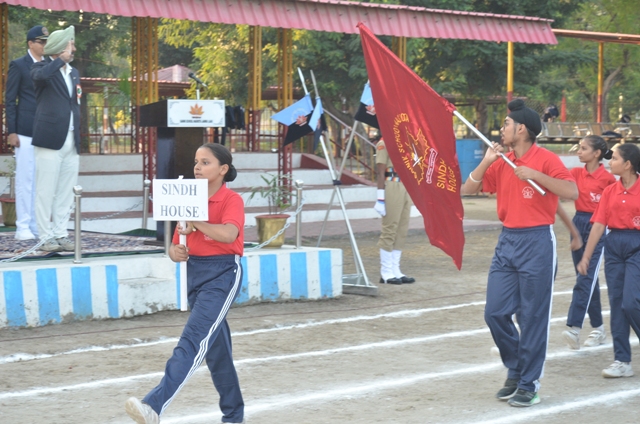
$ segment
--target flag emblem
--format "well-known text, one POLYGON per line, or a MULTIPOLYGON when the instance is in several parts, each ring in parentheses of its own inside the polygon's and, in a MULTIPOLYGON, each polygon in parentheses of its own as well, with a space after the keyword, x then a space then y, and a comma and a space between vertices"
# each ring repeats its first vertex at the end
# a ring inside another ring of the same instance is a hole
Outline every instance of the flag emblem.
POLYGON ((371 104, 373 105, 369 105, 365 106, 366 112, 368 114, 374 116, 376 115, 375 105, 371 104))
POLYGON ((307 124, 307 117, 303 115, 301 115, 296 119, 295 124, 299 126, 302 126, 307 124))
POLYGON ((460 270, 464 243, 464 236, 462 222, 464 214, 460 194, 460 172, 455 149, 456 143, 453 127, 453 112, 456 108, 439 95, 383 44, 364 24, 360 23, 359 27, 369 80, 361 97, 361 107, 356 119, 365 122, 359 117, 374 119, 386 141, 388 155, 398 175, 415 205, 422 214, 426 232, 432 245, 436 246, 452 257, 455 264, 460 270), (376 117, 371 116, 363 106, 373 106, 375 100, 376 117))

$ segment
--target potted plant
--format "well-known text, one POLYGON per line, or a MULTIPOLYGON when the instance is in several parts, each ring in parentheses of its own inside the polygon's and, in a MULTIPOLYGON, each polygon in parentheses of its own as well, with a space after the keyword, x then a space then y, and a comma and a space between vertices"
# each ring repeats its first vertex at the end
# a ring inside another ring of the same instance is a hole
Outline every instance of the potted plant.
MULTIPOLYGON (((268 214, 259 215, 255 217, 257 225, 259 243, 261 244, 271 238, 281 230, 285 225, 287 220, 291 215, 284 213, 292 204, 291 200, 292 194, 289 189, 290 176, 280 176, 272 174, 265 174, 260 176, 266 185, 251 187, 250 191, 249 201, 257 196, 267 199, 268 207, 268 214)), ((279 248, 284 244, 285 236, 284 232, 264 247, 270 248, 279 248)))
POLYGON ((4 170, 0 171, 0 176, 8 178, 9 182, 8 186, 9 190, 9 195, 5 194, 6 188, 5 189, 0 197, 0 202, 2 209, 3 222, 5 227, 14 227, 16 223, 15 194, 15 158, 13 157, 5 159, 5 164, 4 170))

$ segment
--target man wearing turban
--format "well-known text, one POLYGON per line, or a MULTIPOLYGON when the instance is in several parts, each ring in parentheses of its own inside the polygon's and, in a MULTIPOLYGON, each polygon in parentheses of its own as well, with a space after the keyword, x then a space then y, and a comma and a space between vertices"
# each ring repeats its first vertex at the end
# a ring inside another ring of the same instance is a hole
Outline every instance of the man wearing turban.
POLYGON ((537 145, 536 138, 542 127, 539 115, 517 98, 508 104, 509 112, 501 129, 502 145, 494 142, 481 162, 471 173, 461 189, 462 194, 474 194, 480 191, 496 193, 498 216, 503 224, 489 272, 486 295, 485 318, 504 365, 508 369, 507 378, 502 388, 496 393, 496 397, 515 407, 528 407, 541 402, 538 392, 545 362, 551 311, 551 299, 557 264, 555 236, 553 229, 559 197, 575 200, 578 196, 578 189, 573 178, 557 155, 537 145), (536 191, 527 180, 533 180, 546 191, 545 196, 536 191), (517 167, 513 169, 504 161, 499 159, 502 151, 517 167), (516 329, 512 315, 516 313, 520 331, 516 329))
POLYGON ((50 34, 44 50, 45 61, 33 64, 31 75, 36 93, 36 111, 33 129, 32 143, 34 147, 36 167, 36 218, 40 239, 44 242, 40 250, 50 252, 74 250, 74 243, 69 240, 67 228, 68 214, 73 201, 73 186, 77 184, 79 165, 80 135, 80 103, 82 95, 79 72, 69 64, 73 61, 75 49, 74 35, 74 26, 50 34))

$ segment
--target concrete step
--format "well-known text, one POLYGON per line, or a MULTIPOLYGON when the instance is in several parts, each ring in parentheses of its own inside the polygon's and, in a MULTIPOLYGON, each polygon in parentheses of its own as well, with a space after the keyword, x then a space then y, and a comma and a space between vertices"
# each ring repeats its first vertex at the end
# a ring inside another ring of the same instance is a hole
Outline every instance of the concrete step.
POLYGON ((118 191, 143 190, 143 183, 142 172, 134 171, 115 171, 111 172, 80 172, 78 179, 78 184, 83 188, 83 192, 111 192, 118 191))
POLYGON ((133 154, 110 154, 104 155, 84 154, 80 155, 80 167, 79 172, 84 173, 88 172, 92 173, 99 172, 126 172, 135 171, 142 174, 143 164, 142 154, 133 154))
MULTIPOLYGON (((83 231, 90 231, 115 234, 141 228, 142 224, 142 210, 122 212, 117 211, 113 212, 106 211, 98 212, 82 212, 82 219, 81 226, 83 231), (116 216, 107 216, 112 214, 116 216)), ((377 219, 381 217, 373 210, 373 201, 345 201, 345 209, 350 220, 371 219, 377 219)), ((328 208, 328 203, 314 203, 308 202, 303 205, 301 217, 303 223, 323 222, 328 208)), ((252 227, 256 225, 255 216, 269 213, 268 208, 263 206, 257 207, 247 206, 245 210, 245 226, 252 227)), ((345 220, 342 210, 336 199, 330 209, 328 220, 333 221, 345 220)), ((146 229, 156 230, 157 226, 150 213, 146 229)), ((295 207, 283 212, 291 215, 290 222, 294 223, 296 218, 294 217, 295 207)), ((419 212, 414 205, 411 210, 411 217, 421 216, 419 212)), ((72 214, 67 229, 74 229, 74 215, 72 214)))
MULTIPOLYGON (((330 210, 328 220, 331 221, 337 221, 344 220, 344 215, 340 205, 336 200, 330 209, 326 203, 324 204, 304 203, 301 213, 303 223, 320 222, 324 221, 328 209, 330 210)), ((374 202, 367 201, 365 202, 345 202, 345 209, 350 220, 369 219, 376 219, 381 217, 373 208, 374 202)), ((263 207, 259 208, 245 207, 245 226, 256 226, 255 216, 268 213, 268 209, 263 207)), ((295 207, 283 212, 292 216, 290 219, 291 223, 295 222, 293 215, 295 212, 295 207)), ((421 216, 416 207, 412 206, 410 214, 411 217, 421 216)))
MULTIPOLYGON (((142 228, 142 211, 130 211, 126 212, 116 211, 105 211, 101 212, 81 212, 81 227, 82 231, 88 231, 112 234, 117 234, 142 228)), ((156 223, 150 214, 148 219, 146 229, 155 231, 157 228, 156 223)), ((74 229, 75 214, 71 214, 67 229, 74 229)))
POLYGON ((103 212, 131 210, 136 211, 143 211, 143 191, 124 191, 102 192, 83 192, 81 206, 83 212, 103 212))
MULTIPOLYGON (((278 153, 264 152, 237 152, 233 154, 233 165, 239 172, 248 169, 254 169, 258 166, 266 169, 275 171, 277 174, 278 164, 278 153)), ((301 163, 301 153, 292 153, 292 168, 299 168, 301 163)))
MULTIPOLYGON (((140 228, 142 224, 142 201, 143 191, 142 168, 142 154, 116 154, 112 155, 81 155, 78 184, 83 187, 82 204, 82 230, 110 233, 120 233, 140 228)), ((249 201, 250 187, 266 185, 260 176, 267 173, 273 175, 277 175, 278 157, 277 153, 235 153, 234 164, 239 171, 238 178, 228 186, 241 194, 247 207, 246 225, 255 226, 255 215, 268 213, 268 200, 257 196, 249 201)), ((307 222, 324 221, 328 204, 334 191, 329 170, 325 169, 301 169, 302 154, 293 154, 293 178, 304 182, 303 197, 306 201, 302 214, 302 221, 307 222)), ((350 219, 367 219, 378 216, 372 208, 375 197, 375 187, 362 184, 345 185, 341 189, 350 219)), ((342 220, 343 216, 335 197, 328 220, 342 220)), ((155 230, 157 226, 150 209, 147 229, 155 230)), ((0 189, 8 183, 9 179, 0 177, 0 189)), ((72 229, 74 225, 73 215, 67 228, 72 229)))
MULTIPOLYGON (((254 169, 239 170, 237 178, 232 182, 229 183, 229 187, 234 189, 237 187, 245 187, 264 186, 266 185, 262 177, 263 176, 268 179, 270 179, 277 175, 277 170, 267 169, 254 169)), ((293 180, 301 180, 305 185, 310 184, 331 184, 332 182, 331 174, 328 170, 314 169, 302 169, 298 168, 293 170, 292 175, 293 180)))
MULTIPOLYGON (((376 187, 363 185, 342 185, 340 189, 345 202, 375 201, 376 197, 376 187)), ((306 203, 321 204, 325 205, 329 203, 335 190, 333 185, 314 185, 308 186, 305 184, 302 192, 302 196, 306 203)), ((245 207, 268 207, 268 198, 263 198, 258 194, 251 198, 251 189, 248 187, 239 187, 233 189, 242 196, 245 203, 245 207)), ((338 201, 337 196, 334 196, 334 203, 338 201)), ((295 196, 293 199, 295 203, 295 196)))

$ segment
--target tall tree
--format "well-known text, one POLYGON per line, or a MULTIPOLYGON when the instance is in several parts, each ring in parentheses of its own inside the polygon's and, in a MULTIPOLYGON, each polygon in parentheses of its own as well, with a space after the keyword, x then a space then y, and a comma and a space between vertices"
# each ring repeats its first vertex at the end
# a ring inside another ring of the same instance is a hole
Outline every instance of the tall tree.
MULTIPOLYGON (((26 44, 25 36, 29 28, 36 25, 44 25, 51 32, 74 25, 75 29, 75 43, 77 50, 72 66, 79 70, 81 77, 116 77, 128 71, 129 61, 125 59, 130 56, 131 34, 130 19, 101 14, 77 12, 67 12, 40 10, 17 6, 9 8, 9 20, 17 25, 10 25, 10 37, 12 53, 16 48, 23 56, 26 44)), ((86 101, 81 104, 81 130, 83 134, 88 134, 88 106, 86 101)), ((89 139, 85 136, 82 140, 83 145, 87 146, 89 139)))
MULTIPOLYGON (((412 39, 408 47, 409 65, 423 78, 439 92, 468 98, 473 101, 476 111, 476 126, 484 133, 488 133, 485 98, 506 93, 507 43, 466 40, 434 39, 412 39)), ((527 0, 456 0, 452 2, 447 0, 408 0, 403 4, 434 8, 454 8, 458 10, 499 14, 533 16, 555 20, 554 27, 561 27, 565 19, 578 8, 581 0, 543 0, 534 2, 527 0)), ((515 95, 525 95, 535 90, 548 68, 553 66, 556 58, 548 54, 549 46, 544 45, 515 43, 514 48, 514 67, 515 95)))
MULTIPOLYGON (((604 43, 604 61, 603 108, 605 121, 614 121, 618 119, 617 106, 608 106, 618 103, 616 98, 611 99, 610 93, 614 95, 622 94, 627 105, 631 105, 631 110, 640 113, 640 69, 634 65, 640 62, 640 49, 636 45, 604 43)), ((567 19, 566 26, 570 29, 590 31, 637 34, 637 24, 640 20, 640 9, 637 2, 625 0, 592 0, 582 4, 579 10, 567 19)), ((573 96, 577 101, 582 97, 593 104, 592 111, 594 121, 597 113, 597 73, 598 43, 580 40, 564 40, 556 49, 560 55, 574 51, 581 51, 591 56, 590 61, 571 67, 560 65, 562 72, 558 77, 573 92, 573 96)))

